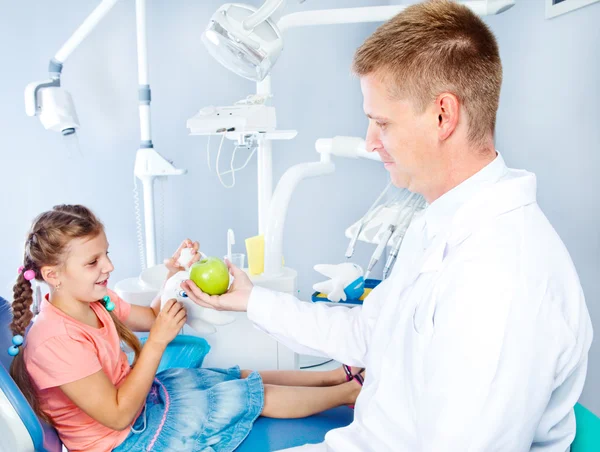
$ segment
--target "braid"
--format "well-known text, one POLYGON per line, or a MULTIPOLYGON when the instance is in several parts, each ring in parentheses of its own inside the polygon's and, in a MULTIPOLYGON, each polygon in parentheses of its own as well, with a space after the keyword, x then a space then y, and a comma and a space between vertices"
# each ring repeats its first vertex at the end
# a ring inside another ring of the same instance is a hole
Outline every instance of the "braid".
POLYGON ((13 289, 14 299, 13 298, 12 309, 13 317, 10 328, 14 335, 25 335, 25 331, 31 321, 33 314, 30 308, 33 301, 33 291, 30 282, 25 279, 22 272, 18 277, 13 289))
MULTIPOLYGON (((33 317, 33 313, 30 309, 33 301, 33 292, 31 284, 24 276, 24 272, 29 269, 33 270, 31 261, 25 263, 31 268, 24 267, 23 271, 19 274, 16 282, 13 288, 14 299, 12 305, 12 311, 13 317, 10 326, 13 335, 18 335, 25 336, 25 332, 33 317)), ((10 374, 34 411, 42 420, 53 426, 53 422, 46 413, 41 410, 38 399, 35 396, 34 385, 26 369, 25 362, 22 350, 13 359, 10 366, 10 374)), ((36 272, 36 278, 39 271, 35 270, 36 272)))

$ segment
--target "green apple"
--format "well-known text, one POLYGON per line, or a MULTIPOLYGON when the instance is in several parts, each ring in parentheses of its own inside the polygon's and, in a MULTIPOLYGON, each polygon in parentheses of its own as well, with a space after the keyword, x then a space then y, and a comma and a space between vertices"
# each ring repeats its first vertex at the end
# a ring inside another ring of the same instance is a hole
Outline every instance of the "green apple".
POLYGON ((206 257, 193 264, 190 269, 190 279, 204 292, 210 295, 221 295, 227 291, 229 284, 229 272, 227 266, 222 260, 215 257, 206 257))

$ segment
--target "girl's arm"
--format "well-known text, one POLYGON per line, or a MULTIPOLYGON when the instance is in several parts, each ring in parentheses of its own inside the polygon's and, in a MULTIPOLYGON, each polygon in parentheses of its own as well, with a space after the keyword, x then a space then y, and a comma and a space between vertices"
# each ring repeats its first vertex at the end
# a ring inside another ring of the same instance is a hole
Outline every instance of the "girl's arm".
POLYGON ((131 309, 129 315, 124 323, 130 330, 137 332, 146 332, 151 329, 160 311, 161 297, 160 292, 153 300, 149 308, 148 307, 131 304, 131 309))
POLYGON ((185 323, 186 319, 186 313, 184 307, 174 300, 169 300, 157 316, 147 341, 134 367, 121 385, 117 389, 102 370, 82 379, 60 386, 65 395, 87 414, 98 422, 111 429, 120 431, 130 426, 143 405, 148 394, 162 356, 167 345, 178 333, 185 323))

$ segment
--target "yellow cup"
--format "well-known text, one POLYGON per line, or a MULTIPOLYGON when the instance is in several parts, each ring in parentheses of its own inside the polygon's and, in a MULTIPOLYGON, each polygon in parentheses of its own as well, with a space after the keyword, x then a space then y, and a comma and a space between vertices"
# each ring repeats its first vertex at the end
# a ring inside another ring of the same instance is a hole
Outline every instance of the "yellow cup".
MULTIPOLYGON (((261 275, 264 271, 264 255, 265 243, 263 235, 253 236, 245 240, 248 262, 248 270, 250 275, 261 275)), ((286 264, 282 255, 282 265, 286 264)))
POLYGON ((263 235, 259 235, 253 237, 247 238, 245 241, 248 260, 248 270, 251 275, 258 275, 264 273, 264 250, 265 244, 263 235))

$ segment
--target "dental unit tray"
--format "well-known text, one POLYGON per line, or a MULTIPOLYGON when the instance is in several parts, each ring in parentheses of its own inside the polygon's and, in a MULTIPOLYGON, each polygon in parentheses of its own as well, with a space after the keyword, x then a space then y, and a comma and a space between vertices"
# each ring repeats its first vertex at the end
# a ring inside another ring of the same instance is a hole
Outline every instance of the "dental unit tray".
POLYGON ((358 299, 348 299, 345 301, 340 301, 336 303, 332 302, 327 298, 327 294, 324 294, 320 292, 313 292, 311 300, 313 302, 325 302, 334 304, 339 305, 349 304, 356 305, 362 305, 364 300, 370 293, 374 288, 378 286, 381 280, 373 279, 366 279, 365 282, 365 290, 362 296, 358 299))
POLYGON ((288 130, 280 131, 276 130, 276 113, 274 107, 261 104, 234 104, 236 105, 218 107, 212 106, 204 107, 195 115, 187 120, 187 127, 191 135, 207 135, 224 134, 229 139, 239 139, 240 135, 261 134, 266 139, 274 140, 279 139, 293 139, 298 133, 294 130, 288 130))

